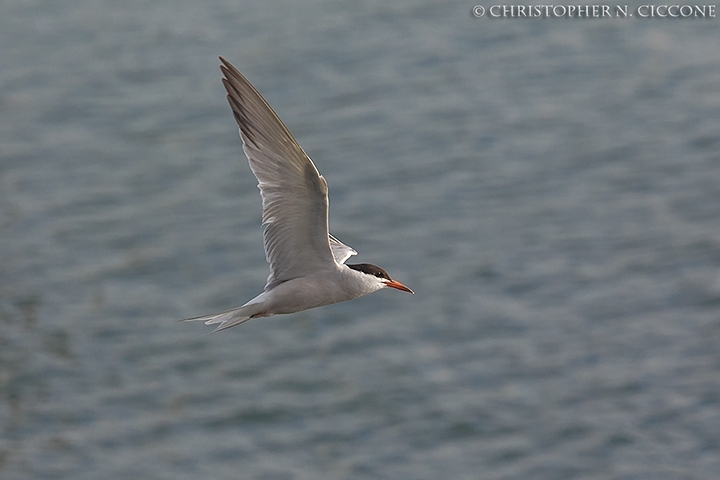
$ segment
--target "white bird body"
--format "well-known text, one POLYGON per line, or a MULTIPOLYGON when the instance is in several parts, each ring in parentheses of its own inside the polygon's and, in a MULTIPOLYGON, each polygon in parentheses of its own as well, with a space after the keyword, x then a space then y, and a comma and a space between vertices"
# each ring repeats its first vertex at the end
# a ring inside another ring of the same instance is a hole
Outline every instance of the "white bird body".
POLYGON ((258 180, 262 199, 265 253, 271 272, 263 292, 240 307, 214 314, 191 318, 186 321, 203 321, 207 324, 220 324, 215 330, 223 330, 242 323, 252 318, 293 313, 312 308, 353 299, 387 287, 413 293, 409 288, 394 280, 382 269, 370 264, 345 265, 345 261, 357 252, 328 233, 328 190, 326 181, 272 109, 252 85, 228 62, 221 57, 223 81, 251 169, 258 180))

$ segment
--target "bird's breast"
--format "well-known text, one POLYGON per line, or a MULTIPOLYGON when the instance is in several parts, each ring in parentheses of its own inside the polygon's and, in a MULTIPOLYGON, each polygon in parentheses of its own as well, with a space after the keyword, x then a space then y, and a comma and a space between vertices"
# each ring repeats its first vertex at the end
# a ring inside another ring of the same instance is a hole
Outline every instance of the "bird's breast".
POLYGON ((271 309, 277 314, 292 313, 348 300, 358 297, 346 289, 341 275, 329 274, 323 275, 312 275, 283 282, 268 292, 268 303, 271 309))

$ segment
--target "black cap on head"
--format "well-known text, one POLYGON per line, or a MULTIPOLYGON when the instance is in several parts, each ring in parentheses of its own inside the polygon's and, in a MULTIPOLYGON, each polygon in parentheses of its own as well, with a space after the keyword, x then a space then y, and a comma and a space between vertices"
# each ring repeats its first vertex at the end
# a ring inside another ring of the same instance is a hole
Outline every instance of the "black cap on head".
POLYGON ((380 278, 391 280, 390 276, 388 275, 386 271, 381 268, 371 264, 365 263, 360 264, 347 264, 348 267, 354 270, 370 275, 380 278))

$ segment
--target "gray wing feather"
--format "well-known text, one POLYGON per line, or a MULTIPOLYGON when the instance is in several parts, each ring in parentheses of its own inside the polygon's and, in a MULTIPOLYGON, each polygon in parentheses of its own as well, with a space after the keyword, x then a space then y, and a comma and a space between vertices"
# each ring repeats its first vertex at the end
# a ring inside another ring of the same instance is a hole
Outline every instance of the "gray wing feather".
POLYGON ((330 233, 329 238, 331 250, 336 262, 339 264, 343 264, 349 258, 354 255, 357 255, 357 253, 353 248, 346 245, 341 242, 335 237, 330 233))
MULTIPOLYGON (((265 252, 271 271, 265 290, 269 290, 278 284, 334 265, 336 257, 331 249, 331 242, 328 230, 328 184, 273 110, 243 75, 221 56, 223 83, 228 93, 227 98, 238 126, 250 167, 257 179, 262 198, 265 252)), ((340 257, 347 254, 346 250, 340 257)))

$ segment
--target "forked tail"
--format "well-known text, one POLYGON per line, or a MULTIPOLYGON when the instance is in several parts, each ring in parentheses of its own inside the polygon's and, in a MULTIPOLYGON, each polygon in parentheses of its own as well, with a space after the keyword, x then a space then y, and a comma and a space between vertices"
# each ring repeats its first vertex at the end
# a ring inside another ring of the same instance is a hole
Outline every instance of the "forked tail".
POLYGON ((224 330, 241 324, 253 318, 258 317, 265 316, 261 310, 260 312, 258 303, 250 303, 236 308, 213 314, 200 316, 181 320, 182 322, 191 321, 202 321, 207 325, 219 324, 213 332, 224 330))

